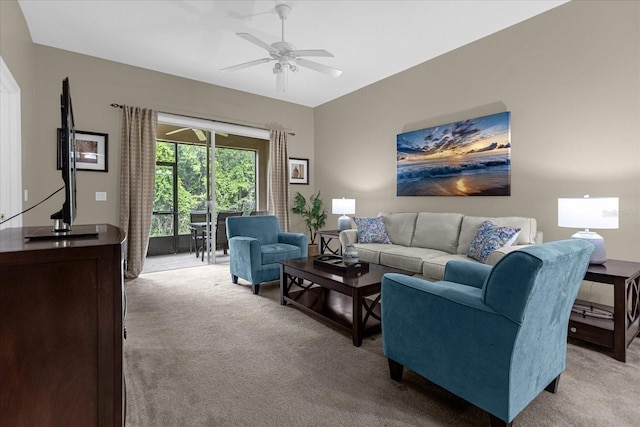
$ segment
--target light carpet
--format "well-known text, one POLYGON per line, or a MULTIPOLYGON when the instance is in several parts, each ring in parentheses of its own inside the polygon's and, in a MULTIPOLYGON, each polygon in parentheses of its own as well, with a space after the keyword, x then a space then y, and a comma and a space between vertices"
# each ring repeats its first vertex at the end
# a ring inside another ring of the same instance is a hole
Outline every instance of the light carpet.
MULTIPOLYGON (((254 296, 249 285, 232 285, 227 265, 213 265, 195 268, 145 274, 125 284, 128 300, 124 362, 127 390, 127 426, 488 426, 490 417, 481 410, 407 370, 401 383, 390 380, 379 334, 366 338, 361 347, 354 347, 349 335, 309 316, 292 307, 279 305, 279 286, 277 282, 261 286, 260 295, 254 296)), ((543 392, 514 420, 516 426, 639 426, 640 410, 637 400, 640 389, 640 338, 630 346, 626 364, 617 361, 595 347, 571 341, 568 347, 567 368, 561 378, 558 394, 543 392)))

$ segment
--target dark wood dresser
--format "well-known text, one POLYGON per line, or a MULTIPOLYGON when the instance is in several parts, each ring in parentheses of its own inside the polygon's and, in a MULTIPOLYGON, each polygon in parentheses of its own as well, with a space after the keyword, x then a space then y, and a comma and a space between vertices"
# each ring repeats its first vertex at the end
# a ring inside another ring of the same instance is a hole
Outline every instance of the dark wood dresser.
POLYGON ((51 240, 27 240, 24 236, 34 231, 36 227, 0 229, 0 426, 120 426, 124 424, 125 399, 123 369, 123 348, 125 303, 123 269, 126 236, 123 231, 113 225, 93 225, 98 235, 90 237, 74 237, 51 240))

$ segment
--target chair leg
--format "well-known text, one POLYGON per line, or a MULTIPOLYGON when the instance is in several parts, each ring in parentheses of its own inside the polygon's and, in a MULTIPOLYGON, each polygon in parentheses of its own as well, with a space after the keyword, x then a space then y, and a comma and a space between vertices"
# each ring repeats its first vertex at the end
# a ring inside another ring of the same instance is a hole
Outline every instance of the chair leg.
POLYGON ((252 290, 254 295, 258 295, 259 293, 259 289, 260 285, 258 284, 252 284, 252 290))
POLYGON ((513 423, 514 422, 505 422, 504 420, 500 419, 495 416, 489 413, 490 417, 490 426, 493 427, 512 427, 513 423))
POLYGON ((231 275, 232 283, 234 284, 238 284, 238 276, 234 275, 231 275))
POLYGON ((558 389, 560 377, 560 375, 558 375, 545 389, 545 391, 552 393, 556 393, 558 389))
POLYGON ((389 358, 388 359, 388 363, 390 372, 390 376, 392 380, 399 382, 402 380, 403 372, 403 365, 389 358))

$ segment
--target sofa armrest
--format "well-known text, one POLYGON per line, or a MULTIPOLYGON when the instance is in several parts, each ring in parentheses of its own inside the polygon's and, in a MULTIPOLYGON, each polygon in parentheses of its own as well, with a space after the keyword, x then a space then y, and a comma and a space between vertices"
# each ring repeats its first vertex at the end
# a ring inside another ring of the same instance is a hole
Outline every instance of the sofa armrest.
POLYGON ((306 235, 301 233, 284 232, 280 232, 278 235, 278 243, 284 243, 294 245, 300 247, 302 250, 302 257, 308 257, 308 240, 306 235))
POLYGON ((468 261, 460 261, 455 260, 447 262, 445 269, 443 281, 453 282, 475 287, 478 288, 482 288, 484 283, 492 268, 491 266, 468 261))
POLYGON ((358 239, 357 229, 349 229, 347 230, 342 230, 339 234, 339 238, 343 253, 346 248, 347 245, 350 244, 357 243, 358 239))

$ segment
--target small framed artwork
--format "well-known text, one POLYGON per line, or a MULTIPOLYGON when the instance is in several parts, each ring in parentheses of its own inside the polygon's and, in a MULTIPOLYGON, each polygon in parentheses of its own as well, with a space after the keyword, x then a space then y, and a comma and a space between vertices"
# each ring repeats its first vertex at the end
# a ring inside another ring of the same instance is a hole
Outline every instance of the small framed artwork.
MULTIPOLYGON (((108 134, 93 132, 88 132, 75 130, 76 156, 76 170, 82 170, 108 172, 108 134)), ((58 128, 58 157, 60 153, 59 145, 60 143, 60 133, 61 129, 58 128)), ((62 167, 62 160, 58 158, 57 167, 60 171, 62 167)))
POLYGON ((309 160, 300 158, 289 158, 289 184, 298 184, 309 185, 309 160))

